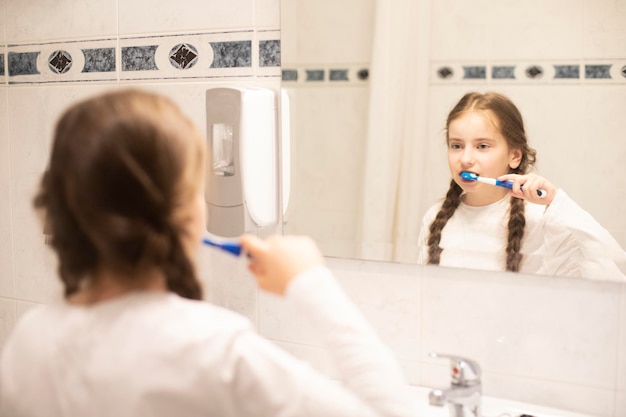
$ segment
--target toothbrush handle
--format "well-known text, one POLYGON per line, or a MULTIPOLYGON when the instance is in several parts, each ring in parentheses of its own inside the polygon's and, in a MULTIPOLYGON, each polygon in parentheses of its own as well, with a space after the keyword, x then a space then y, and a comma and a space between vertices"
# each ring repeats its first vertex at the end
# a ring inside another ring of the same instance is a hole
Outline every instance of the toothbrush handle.
MULTIPOLYGON (((513 181, 508 180, 504 181, 502 181, 496 180, 496 185, 510 189, 512 189, 513 181)), ((546 190, 542 189, 537 189, 537 193, 540 198, 544 198, 547 194, 546 190)), ((523 186, 520 188, 523 189, 523 186)))

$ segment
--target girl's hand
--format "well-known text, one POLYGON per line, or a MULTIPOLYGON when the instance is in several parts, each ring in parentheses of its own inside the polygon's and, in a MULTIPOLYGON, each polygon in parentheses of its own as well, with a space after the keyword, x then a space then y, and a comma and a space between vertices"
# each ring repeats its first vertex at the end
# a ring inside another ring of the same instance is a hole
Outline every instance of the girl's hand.
POLYGON ((250 261, 247 268, 256 276, 259 285, 263 290, 280 295, 284 294, 288 285, 295 276, 312 268, 324 265, 324 260, 318 248, 311 238, 300 236, 272 236, 263 241, 255 236, 247 234, 240 237, 240 241, 243 248, 249 255, 250 261))
POLYGON ((550 205, 554 198, 558 189, 557 187, 541 176, 534 174, 519 175, 517 174, 509 174, 498 177, 498 180, 504 181, 507 180, 513 181, 513 186, 509 193, 512 196, 524 199, 536 204, 550 205), (542 198, 536 192, 540 189, 546 190, 546 196, 542 198))

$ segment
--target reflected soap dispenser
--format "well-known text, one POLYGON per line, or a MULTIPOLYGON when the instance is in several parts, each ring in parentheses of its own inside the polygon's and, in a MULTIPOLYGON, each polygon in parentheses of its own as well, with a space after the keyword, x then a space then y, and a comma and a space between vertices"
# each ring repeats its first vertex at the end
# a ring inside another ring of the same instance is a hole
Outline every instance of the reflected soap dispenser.
POLYGON ((225 237, 235 237, 248 232, 277 223, 278 197, 277 193, 276 130, 276 105, 274 91, 262 88, 213 88, 206 91, 207 139, 208 158, 206 166, 205 197, 207 208, 207 231, 214 235, 225 237))

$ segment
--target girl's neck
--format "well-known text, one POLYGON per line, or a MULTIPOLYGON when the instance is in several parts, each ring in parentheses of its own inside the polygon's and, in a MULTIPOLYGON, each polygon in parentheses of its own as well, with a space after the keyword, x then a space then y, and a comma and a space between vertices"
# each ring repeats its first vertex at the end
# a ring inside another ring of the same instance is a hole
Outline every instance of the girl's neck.
POLYGON ((480 193, 465 193, 462 200, 466 205, 473 206, 484 206, 492 204, 501 200, 508 194, 508 190, 501 188, 492 187, 495 188, 490 192, 486 194, 480 193))
POLYGON ((161 270, 155 269, 138 276, 131 277, 121 276, 110 271, 100 271, 88 279, 83 287, 77 292, 68 297, 68 303, 76 305, 90 305, 124 296, 130 293, 139 291, 160 292, 166 292, 167 288, 165 276, 161 270))

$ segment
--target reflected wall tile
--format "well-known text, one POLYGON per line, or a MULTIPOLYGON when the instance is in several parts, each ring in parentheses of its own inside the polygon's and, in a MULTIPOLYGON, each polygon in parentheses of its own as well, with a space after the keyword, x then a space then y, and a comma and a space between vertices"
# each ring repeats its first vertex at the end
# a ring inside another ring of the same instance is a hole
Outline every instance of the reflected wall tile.
MULTIPOLYGON (((577 58, 581 56, 582 45, 583 13, 581 0, 565 0, 506 2, 490 0, 488 7, 488 24, 490 51, 490 58, 525 59, 532 57, 537 59, 548 58, 552 59, 567 58, 577 58)), ((484 10, 475 8, 467 18, 472 20, 476 14, 485 14, 484 10)))
POLYGON ((619 314, 619 284, 530 275, 489 273, 482 271, 463 271, 463 277, 454 278, 438 272, 424 279, 423 296, 423 317, 435 317, 439 319, 423 323, 423 351, 446 352, 470 357, 478 361, 485 371, 547 379, 608 389, 613 387, 616 381, 619 314))
POLYGON ((97 37, 117 34, 117 0, 88 0, 77 2, 73 0, 58 0, 46 3, 17 0, 6 0, 6 34, 8 43, 18 43, 45 40, 97 37))
POLYGON ((626 390, 618 390, 616 394, 616 402, 615 411, 613 415, 614 417, 618 417, 626 415, 626 390))
POLYGON ((471 59, 478 60, 490 58, 490 48, 491 36, 489 16, 485 11, 491 9, 493 1, 487 0, 477 0, 470 2, 465 2, 453 0, 444 0, 440 1, 431 1, 431 20, 431 60, 466 60, 471 59))
POLYGON ((297 90, 297 107, 295 125, 298 126, 298 140, 294 147, 294 166, 299 166, 296 172, 299 187, 294 190, 307 190, 306 193, 297 194, 303 205, 312 209, 342 211, 353 214, 360 190, 363 154, 362 141, 366 134, 366 127, 361 121, 367 116, 367 88, 327 87, 319 88, 302 88, 297 90), (326 123, 318 123, 322 119, 326 123))
POLYGON ((585 34, 583 41, 582 56, 590 58, 623 57, 626 40, 626 3, 622 0, 582 0, 584 11, 583 30, 585 34))
POLYGON ((32 199, 37 188, 40 177, 46 167, 53 128, 60 113, 71 103, 88 95, 107 89, 104 85, 53 86, 44 90, 34 87, 9 87, 8 100, 9 134, 11 150, 11 165, 13 217, 14 241, 15 294, 17 298, 28 301, 41 302, 48 302, 59 297, 61 293, 56 267, 56 259, 49 247, 44 244, 43 228, 32 207, 32 199))
MULTIPOLYGON (((626 132, 626 120, 621 116, 626 106, 626 85, 616 85, 608 89, 604 86, 595 86, 586 88, 577 95, 582 103, 581 113, 575 116, 581 122, 573 125, 579 128, 579 138, 593 138, 593 140, 584 139, 577 141, 580 152, 586 154, 585 162, 586 166, 597 167, 591 175, 584 189, 576 188, 576 198, 581 198, 581 204, 605 227, 609 230, 626 230, 626 219, 622 212, 626 198, 626 187, 611 187, 605 179, 619 177, 623 171, 623 162, 626 157, 626 144, 617 132, 626 132), (620 202, 606 204, 607 201, 612 202, 620 202)), ((622 248, 626 248, 626 239, 621 239, 622 248)), ((572 161, 575 167, 577 162, 572 161)))
POLYGON ((13 261, 13 242, 11 216, 11 198, 10 147, 8 131, 7 88, 3 86, 0 89, 0 202, 0 236, 4 236, 0 241, 0 297, 15 297, 15 291, 13 261))
POLYGON ((254 9, 255 0, 231 0, 227 2, 219 0, 187 0, 175 2, 168 0, 126 0, 119 3, 118 9, 119 21, 119 30, 122 35, 133 34, 160 33, 190 31, 205 31, 208 27, 213 30, 254 27, 255 23, 254 9), (141 15, 141 19, 136 18, 141 15))

